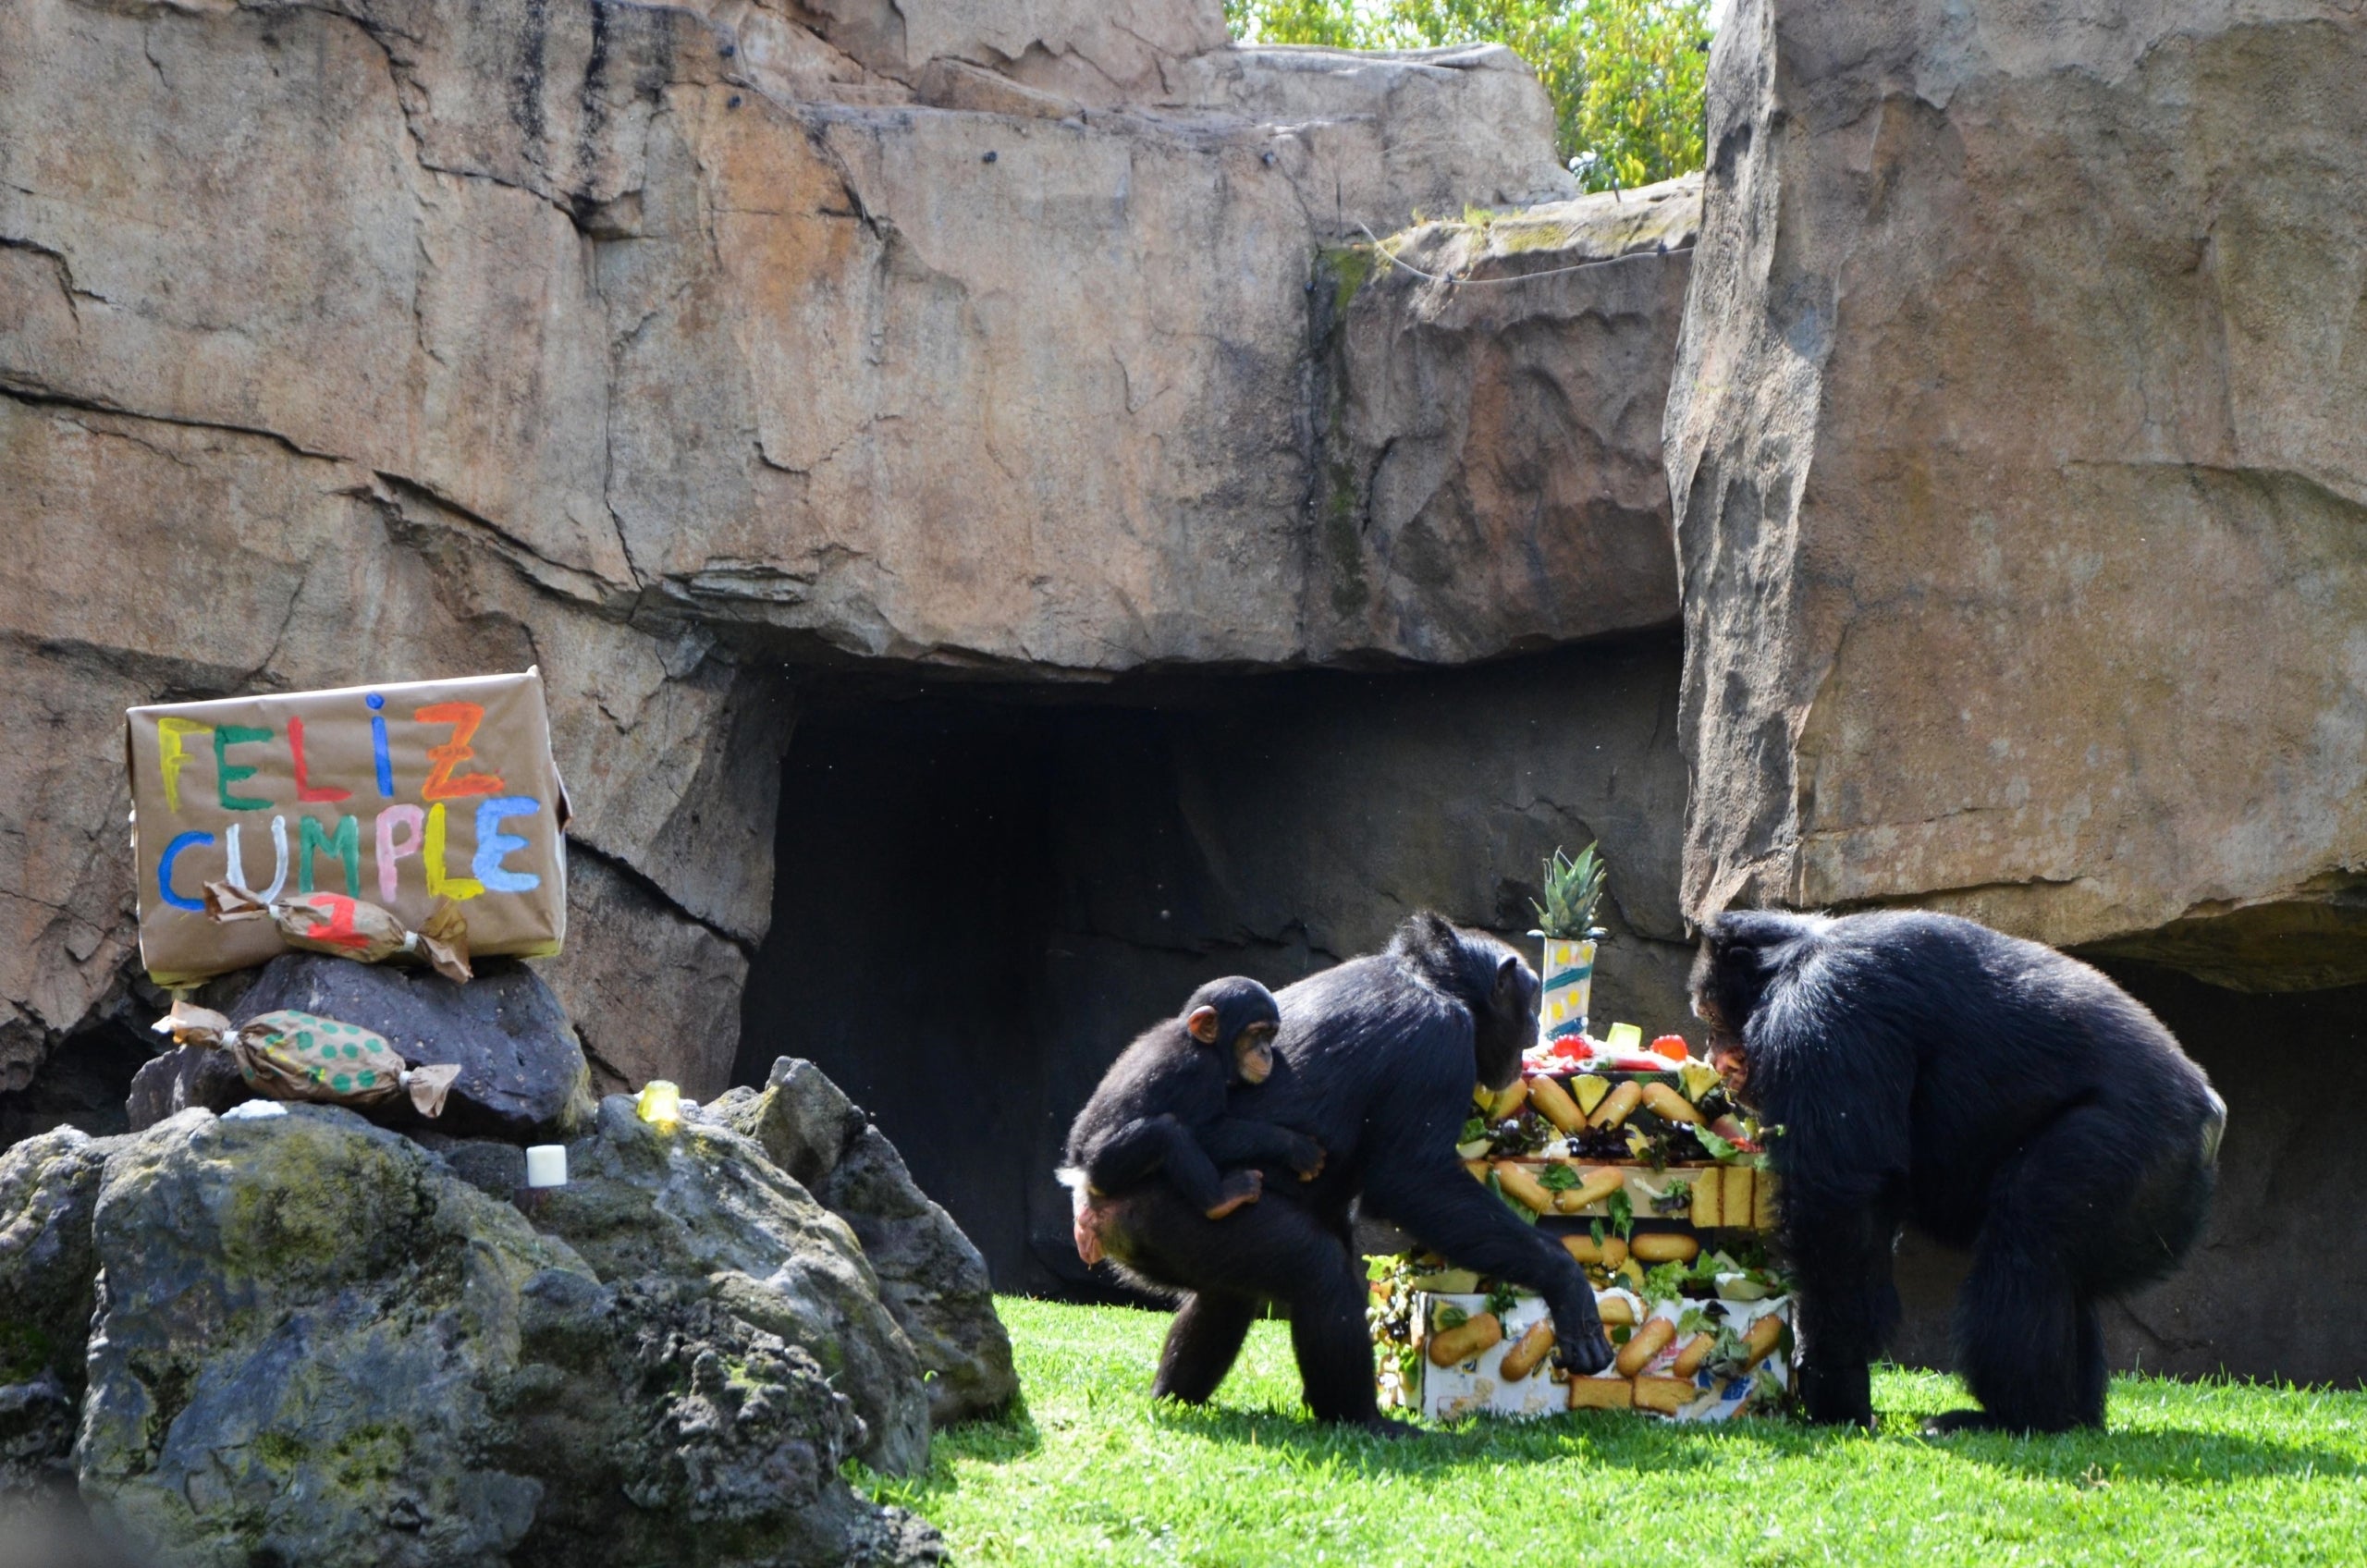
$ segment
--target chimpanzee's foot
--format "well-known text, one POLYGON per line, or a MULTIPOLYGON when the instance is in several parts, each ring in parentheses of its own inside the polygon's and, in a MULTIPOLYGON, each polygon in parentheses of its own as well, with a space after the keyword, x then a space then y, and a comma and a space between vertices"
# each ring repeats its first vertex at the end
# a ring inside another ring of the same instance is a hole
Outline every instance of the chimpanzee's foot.
POLYGON ((1262 1174, 1257 1170, 1249 1170, 1233 1173, 1226 1179, 1220 1202, 1204 1212, 1208 1219, 1221 1219, 1244 1206, 1257 1202, 1262 1192, 1262 1174))

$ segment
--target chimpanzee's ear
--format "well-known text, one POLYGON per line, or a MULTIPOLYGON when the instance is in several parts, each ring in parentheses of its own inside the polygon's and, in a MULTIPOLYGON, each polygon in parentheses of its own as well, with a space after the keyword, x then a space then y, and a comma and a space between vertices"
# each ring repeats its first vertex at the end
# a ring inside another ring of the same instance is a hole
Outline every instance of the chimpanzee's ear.
POLYGON ((1213 1044, 1217 1039, 1219 1025, 1219 1015, 1216 1008, 1205 1005, 1192 1011, 1184 1021, 1187 1033, 1195 1039, 1203 1044, 1213 1044))
POLYGON ((1509 954, 1501 959, 1497 966, 1494 980, 1494 993, 1500 998, 1516 998, 1518 991, 1518 975, 1521 961, 1517 956, 1509 954))

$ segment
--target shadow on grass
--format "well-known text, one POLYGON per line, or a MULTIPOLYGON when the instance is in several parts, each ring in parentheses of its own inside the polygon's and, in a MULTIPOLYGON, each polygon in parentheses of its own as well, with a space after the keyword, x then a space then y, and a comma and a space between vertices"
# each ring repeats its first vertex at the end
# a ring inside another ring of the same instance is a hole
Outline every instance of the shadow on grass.
POLYGON ((962 1481, 952 1466, 956 1459, 1002 1465, 1030 1458, 1041 1451, 1044 1442, 1022 1390, 1003 1413, 991 1418, 970 1421, 932 1435, 930 1467, 917 1476, 897 1476, 876 1471, 852 1459, 841 1467, 841 1476, 872 1501, 901 1506, 925 1514, 927 1499, 960 1490, 962 1481))
POLYGON ((2227 1481, 2304 1475, 2367 1479, 2367 1465, 2355 1452, 2303 1441, 2285 1441, 2205 1431, 2108 1429, 2104 1431, 2039 1437, 1972 1432, 1938 1439, 1909 1439, 1968 1464, 2036 1478, 2089 1485, 2103 1482, 2152 1481, 2214 1484, 2227 1481))
POLYGON ((1921 1441, 1968 1463, 2034 1477, 2094 1484, 2100 1481, 2214 1481, 2300 1475, 2367 1479, 2367 1444, 2340 1445, 2312 1440, 2305 1432, 2270 1439, 2225 1430, 2206 1419, 2212 1402, 2229 1395, 2252 1406, 2247 1415, 2256 1425, 2301 1424, 2326 1413, 2316 1402, 2332 1398, 2367 1416, 2367 1400, 2351 1390, 2265 1384, 2220 1377, 2197 1379, 2116 1378, 2105 1430, 2049 1437, 1976 1432, 1921 1441), (2281 1400, 2314 1407, 2285 1416, 2268 1403, 2281 1400))
POLYGON ((1528 1422, 1477 1417, 1441 1428, 1405 1424, 1403 1436, 1390 1438, 1325 1427, 1301 1414, 1161 1403, 1147 1407, 1151 1422, 1215 1441, 1285 1449, 1376 1473, 1443 1476, 1466 1469, 1583 1460, 1591 1469, 1652 1473, 1728 1470, 1742 1454, 1763 1459, 1818 1457, 1835 1451, 1859 1450, 1869 1463, 1903 1450, 2068 1484, 2152 1481, 2209 1483, 2295 1475, 2367 1478, 2367 1463, 2355 1448, 2202 1430, 2122 1428, 2047 1437, 1968 1433, 1938 1439, 1922 1437, 1919 1423, 1933 1411, 1888 1411, 1879 1433, 1814 1426, 1789 1415, 1678 1426, 1609 1412, 1580 1412, 1563 1419, 1528 1422))

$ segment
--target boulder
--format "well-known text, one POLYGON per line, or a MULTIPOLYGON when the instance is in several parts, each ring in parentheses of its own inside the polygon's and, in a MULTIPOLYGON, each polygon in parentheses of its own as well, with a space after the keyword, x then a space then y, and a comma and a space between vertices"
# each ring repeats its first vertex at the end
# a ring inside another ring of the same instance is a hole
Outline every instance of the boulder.
POLYGON ((569 1145, 569 1183, 543 1194, 533 1211, 536 1227, 567 1242, 607 1281, 652 1276, 701 1282, 730 1312, 810 1353, 861 1415, 866 1430, 858 1453, 875 1468, 904 1475, 926 1467, 929 1436, 928 1403, 914 1347, 882 1302, 880 1284, 851 1229, 769 1160, 757 1142, 704 1117, 664 1129, 639 1120, 632 1100, 619 1095, 602 1101, 592 1131, 569 1145))
POLYGON ((195 1045, 178 1047, 150 1060, 134 1073, 125 1106, 128 1132, 140 1133, 193 1106, 216 1113, 262 1096, 248 1084, 235 1062, 226 1051, 195 1045))
POLYGON ((1177 61, 1226 44, 1225 19, 1217 0, 821 0, 802 8, 821 38, 884 78, 908 84, 922 80, 930 66, 968 62, 973 69, 990 66, 1016 80, 1096 104, 1154 101, 1165 95, 1177 61))
MULTIPOLYGON (((588 1122, 594 1105, 585 1057, 557 998, 533 969, 513 961, 481 960, 472 981, 459 985, 423 968, 358 962, 296 950, 269 961, 232 1013, 236 1023, 285 1008, 302 1011, 377 1032, 411 1064, 458 1063, 462 1070, 434 1128, 451 1136, 493 1135, 521 1143, 559 1141, 588 1122)), ((416 1120, 403 1100, 389 1102, 382 1120, 408 1125, 416 1120)))
POLYGON ((1678 613, 1673 538, 1660 433, 1700 205, 1698 176, 1637 190, 1430 222, 1382 240, 1327 251, 1324 288, 1329 394, 1316 545, 1332 591, 1307 605, 1310 640, 1321 649, 1397 640, 1433 662, 1461 661, 1507 648, 1674 624, 1678 613))
POLYGON ((102 1522, 176 1563, 445 1564, 806 1564, 934 1560, 935 1535, 900 1513, 865 1504, 837 1476, 863 1425, 814 1357, 713 1299, 704 1280, 640 1279, 605 1285, 576 1253, 464 1182, 419 1145, 337 1108, 294 1106, 218 1119, 190 1109, 112 1151, 92 1232, 104 1276, 79 1452, 81 1493, 102 1522))
POLYGON ((2367 15, 2337 4, 2205 6, 2132 0, 2078 9, 1739 0, 1711 50, 1705 207, 1665 429, 1686 607, 1683 741, 1692 768, 1684 897, 1695 917, 1740 901, 1816 908, 1904 903, 1955 911, 2053 944, 2170 963, 2229 986, 2309 988, 2367 978, 2367 355, 2356 351, 2367 199, 2367 15))
POLYGON ((991 1282, 984 1258, 951 1217, 915 1184, 892 1142, 812 1062, 784 1056, 776 1060, 762 1093, 738 1087, 710 1109, 713 1116, 749 1137, 852 1230, 878 1282, 880 1297, 909 1341, 926 1377, 930 1420, 938 1427, 1001 1411, 1019 1390, 1010 1338, 994 1307, 991 1282))
MULTIPOLYGON (((603 857, 575 851, 569 862, 569 944, 563 961, 544 966, 575 1031, 592 1072, 595 1095, 634 1091, 653 1077, 675 1081, 687 1096, 708 1099, 729 1086, 740 1033, 740 1000, 749 966, 749 949, 706 925, 677 918, 663 900, 603 857)), ((770 856, 770 841, 752 851, 770 856)))
POLYGON ((93 1307, 96 1263, 91 1229, 107 1156, 122 1138, 97 1139, 67 1127, 28 1139, 0 1154, 0 1494, 71 1484, 72 1445, 85 1378, 85 1352, 93 1307))
POLYGON ((496 1139, 460 1139, 430 1130, 414 1130, 409 1135, 441 1157, 456 1175, 485 1194, 504 1202, 514 1202, 526 1184, 526 1155, 522 1145, 496 1139))

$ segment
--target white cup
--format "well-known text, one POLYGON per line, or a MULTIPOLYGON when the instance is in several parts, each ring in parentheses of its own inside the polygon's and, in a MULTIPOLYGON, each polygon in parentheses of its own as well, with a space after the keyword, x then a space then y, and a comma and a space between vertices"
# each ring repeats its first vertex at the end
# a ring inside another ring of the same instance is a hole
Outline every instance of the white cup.
POLYGON ((526 1185, 532 1190, 567 1185, 567 1150, 563 1145, 530 1145, 526 1150, 526 1185))

